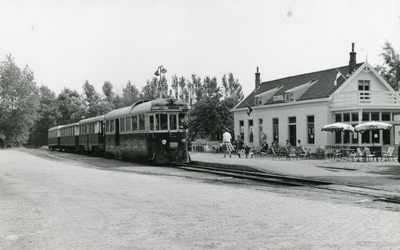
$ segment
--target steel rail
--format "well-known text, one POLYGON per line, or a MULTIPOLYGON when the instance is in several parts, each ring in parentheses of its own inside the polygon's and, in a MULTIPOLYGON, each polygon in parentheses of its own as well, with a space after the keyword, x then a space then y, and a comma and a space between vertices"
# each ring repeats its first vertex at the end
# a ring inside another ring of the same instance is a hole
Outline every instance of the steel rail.
POLYGON ((265 173, 263 172, 254 172, 239 170, 235 170, 224 168, 220 168, 208 166, 204 166, 189 164, 175 164, 178 168, 191 171, 195 171, 211 173, 227 176, 245 179, 249 179, 259 181, 289 186, 305 186, 314 188, 324 190, 348 193, 372 197, 374 201, 382 201, 400 204, 400 198, 397 193, 391 191, 355 185, 346 185, 328 181, 311 179, 265 173))

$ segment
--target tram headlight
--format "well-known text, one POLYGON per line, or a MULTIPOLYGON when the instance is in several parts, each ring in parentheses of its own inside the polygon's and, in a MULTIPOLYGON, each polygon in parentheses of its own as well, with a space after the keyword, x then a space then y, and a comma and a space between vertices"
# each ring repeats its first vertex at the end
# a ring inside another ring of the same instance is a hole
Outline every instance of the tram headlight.
POLYGON ((181 142, 183 144, 187 143, 186 142, 186 139, 182 139, 181 142))
POLYGON ((166 145, 167 141, 164 139, 163 141, 162 139, 162 144, 165 145, 166 145))

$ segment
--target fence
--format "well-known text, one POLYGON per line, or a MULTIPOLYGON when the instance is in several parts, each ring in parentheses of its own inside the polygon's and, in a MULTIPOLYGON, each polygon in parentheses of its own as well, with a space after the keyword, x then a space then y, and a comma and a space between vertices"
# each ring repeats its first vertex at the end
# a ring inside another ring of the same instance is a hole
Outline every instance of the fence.
POLYGON ((202 140, 198 141, 192 142, 192 152, 207 152, 205 151, 212 152, 220 152, 221 144, 219 141, 200 141, 202 140))

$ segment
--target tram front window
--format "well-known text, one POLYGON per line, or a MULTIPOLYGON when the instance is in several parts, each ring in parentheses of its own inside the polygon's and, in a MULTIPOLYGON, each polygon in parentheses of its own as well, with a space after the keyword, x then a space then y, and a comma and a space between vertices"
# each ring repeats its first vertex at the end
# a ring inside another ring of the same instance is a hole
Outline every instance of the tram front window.
POLYGON ((176 130, 177 128, 177 116, 175 114, 171 114, 170 117, 170 130, 176 130))
POLYGON ((157 130, 168 130, 168 115, 166 114, 156 114, 156 120, 158 123, 157 130))
POLYGON ((186 125, 185 118, 185 114, 181 113, 179 115, 179 128, 182 129, 186 128, 187 127, 186 125))

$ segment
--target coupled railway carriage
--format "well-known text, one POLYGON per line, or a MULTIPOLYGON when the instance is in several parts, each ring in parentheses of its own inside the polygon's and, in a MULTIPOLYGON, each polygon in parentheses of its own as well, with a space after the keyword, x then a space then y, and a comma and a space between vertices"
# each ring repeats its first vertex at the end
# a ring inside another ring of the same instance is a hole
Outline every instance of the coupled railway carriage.
POLYGON ((61 150, 73 152, 74 151, 78 151, 79 139, 79 123, 75 123, 73 124, 65 125, 61 126, 60 131, 60 144, 59 149, 61 150))
POLYGON ((48 131, 48 149, 52 151, 60 148, 60 143, 61 127, 63 126, 55 126, 57 127, 50 128, 48 131))
POLYGON ((104 135, 103 131, 104 115, 96 117, 86 119, 79 121, 80 134, 79 132, 79 151, 82 153, 94 153, 99 154, 104 152, 104 135))
POLYGON ((48 132, 48 138, 49 150, 72 151, 84 153, 102 153, 113 156, 118 159, 147 159, 154 163, 171 163, 175 162, 184 163, 190 162, 190 157, 188 153, 187 132, 185 119, 188 108, 188 104, 184 102, 171 99, 159 99, 151 101, 140 101, 135 103, 131 106, 111 111, 104 115, 92 118, 82 120, 77 123, 50 128, 48 132))
POLYGON ((142 101, 134 103, 132 106, 114 110, 105 115, 105 152, 114 155, 115 158, 132 159, 137 159, 144 158, 156 163, 189 162, 188 146, 186 136, 186 131, 185 116, 188 109, 187 103, 170 99, 158 99, 151 101, 142 101))

